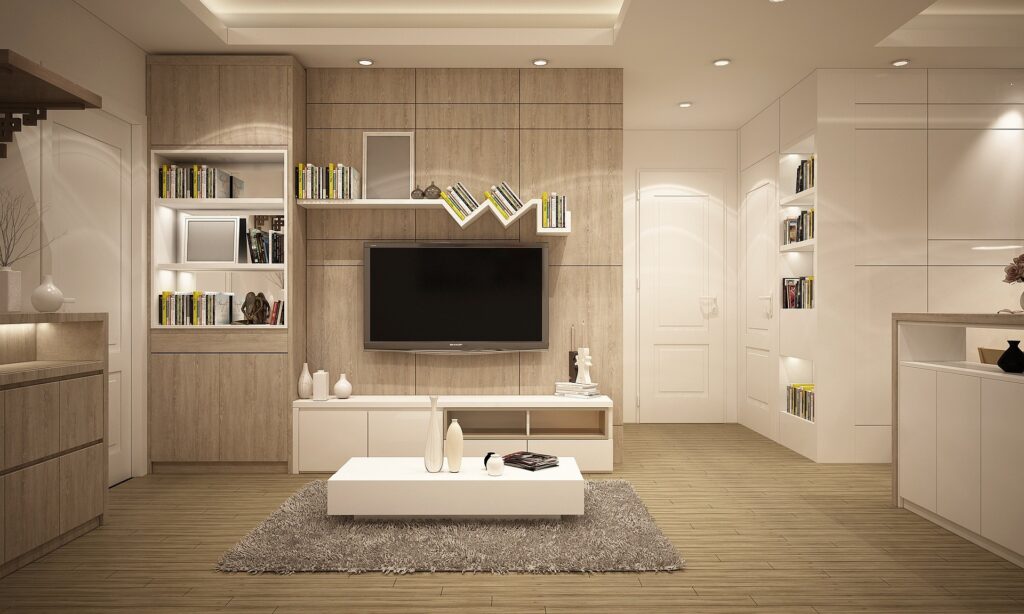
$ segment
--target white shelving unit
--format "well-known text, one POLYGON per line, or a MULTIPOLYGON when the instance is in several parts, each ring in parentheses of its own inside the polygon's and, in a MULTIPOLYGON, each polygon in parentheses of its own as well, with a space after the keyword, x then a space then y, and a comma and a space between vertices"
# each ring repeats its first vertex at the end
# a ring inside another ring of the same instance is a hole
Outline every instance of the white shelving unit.
POLYGON ((253 329, 282 330, 287 328, 288 305, 286 304, 286 325, 251 325, 168 326, 159 324, 157 295, 163 291, 182 292, 201 291, 235 293, 235 319, 238 315, 238 307, 248 291, 263 292, 270 301, 287 299, 288 277, 286 263, 261 264, 241 263, 184 263, 181 252, 181 242, 185 219, 206 216, 284 216, 286 231, 290 222, 288 218, 288 174, 290 167, 287 149, 279 147, 252 148, 189 147, 185 148, 155 148, 150 151, 151 193, 151 250, 150 327, 155 329, 194 330, 223 329, 253 329), (190 165, 203 164, 224 170, 245 181, 243 198, 162 198, 159 194, 159 169, 164 164, 190 165))
POLYGON ((816 248, 816 239, 811 239, 787 244, 783 244, 779 252, 813 252, 816 248))

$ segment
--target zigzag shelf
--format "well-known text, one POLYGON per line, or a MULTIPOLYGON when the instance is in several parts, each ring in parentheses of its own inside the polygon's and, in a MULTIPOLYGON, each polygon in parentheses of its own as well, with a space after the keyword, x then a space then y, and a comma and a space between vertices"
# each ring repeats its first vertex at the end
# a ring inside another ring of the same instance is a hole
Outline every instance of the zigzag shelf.
POLYGON ((543 226, 541 199, 532 199, 526 202, 523 207, 506 219, 493 203, 485 200, 481 205, 464 219, 460 219, 442 199, 297 199, 297 204, 303 208, 317 210, 383 210, 404 209, 425 210, 441 208, 462 228, 466 228, 482 216, 485 211, 489 211, 506 227, 516 222, 532 209, 536 209, 536 231, 537 235, 556 236, 565 236, 571 234, 571 211, 565 211, 565 228, 549 228, 543 226))

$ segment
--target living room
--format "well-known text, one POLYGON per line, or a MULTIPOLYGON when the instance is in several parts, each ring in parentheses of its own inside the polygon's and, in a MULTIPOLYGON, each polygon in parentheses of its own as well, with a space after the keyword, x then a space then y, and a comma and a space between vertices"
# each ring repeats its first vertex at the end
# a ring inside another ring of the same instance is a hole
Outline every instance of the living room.
POLYGON ((2 0, 0 102, 0 611, 397 611, 1024 612, 1024 489, 1014 470, 1024 462, 1024 358, 1018 346, 1024 326, 1024 3, 1014 0, 561 0, 554 2, 347 0, 278 3, 267 0, 2 0))

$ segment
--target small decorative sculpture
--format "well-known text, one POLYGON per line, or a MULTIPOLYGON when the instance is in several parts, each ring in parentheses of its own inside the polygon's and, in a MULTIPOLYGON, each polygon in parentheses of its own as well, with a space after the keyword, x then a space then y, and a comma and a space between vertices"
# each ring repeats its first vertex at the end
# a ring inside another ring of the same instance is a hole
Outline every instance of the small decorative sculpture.
POLYGON ((488 476, 497 477, 503 474, 504 465, 503 456, 493 452, 488 452, 483 459, 488 476))
POLYGON ((590 369, 592 365, 592 359, 589 348, 585 347, 581 347, 577 349, 576 363, 578 370, 577 376, 575 382, 579 384, 591 384, 590 369))
POLYGON ((413 191, 412 189, 411 196, 412 199, 424 199, 424 191, 417 185, 413 191))
POLYGON ((245 324, 266 324, 269 317, 270 307, 269 303, 265 296, 262 292, 258 293, 248 292, 241 307, 245 324))
POLYGON ((432 183, 424 190, 424 197, 428 199, 436 199, 440 198, 441 190, 434 182, 430 182, 432 183))

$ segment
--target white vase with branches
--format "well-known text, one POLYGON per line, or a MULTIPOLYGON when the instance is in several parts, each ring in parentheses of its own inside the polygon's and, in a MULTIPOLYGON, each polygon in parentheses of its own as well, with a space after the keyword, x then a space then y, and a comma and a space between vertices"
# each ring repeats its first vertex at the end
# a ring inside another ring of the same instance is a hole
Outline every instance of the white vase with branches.
POLYGON ((40 251, 42 245, 33 245, 33 239, 37 237, 36 230, 39 224, 39 215, 34 203, 26 200, 22 194, 17 194, 6 188, 0 187, 0 312, 6 313, 20 311, 22 299, 21 289, 21 272, 12 268, 15 263, 40 251))

